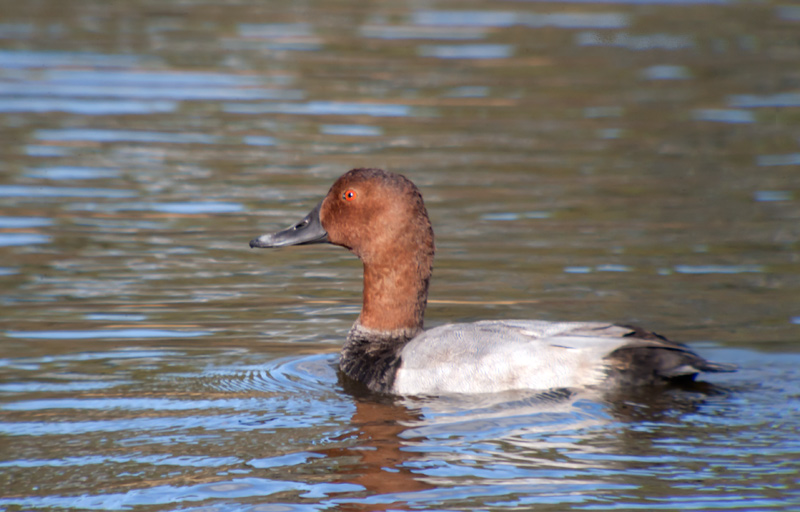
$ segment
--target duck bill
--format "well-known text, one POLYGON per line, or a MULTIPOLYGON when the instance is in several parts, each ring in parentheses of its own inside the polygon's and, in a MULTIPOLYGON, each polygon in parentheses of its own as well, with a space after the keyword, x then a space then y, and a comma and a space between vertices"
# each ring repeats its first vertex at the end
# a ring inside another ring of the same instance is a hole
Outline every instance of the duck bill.
POLYGON ((303 245, 328 242, 328 234, 322 226, 319 215, 322 202, 320 202, 312 211, 297 224, 278 232, 270 234, 266 234, 252 240, 249 244, 251 248, 273 248, 297 245, 303 245))

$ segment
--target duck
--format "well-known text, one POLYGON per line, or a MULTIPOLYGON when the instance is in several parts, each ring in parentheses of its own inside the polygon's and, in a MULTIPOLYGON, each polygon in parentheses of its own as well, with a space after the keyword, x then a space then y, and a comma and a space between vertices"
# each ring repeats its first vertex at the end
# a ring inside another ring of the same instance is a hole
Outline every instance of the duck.
POLYGON ((363 263, 363 296, 361 310, 342 347, 338 365, 341 373, 373 392, 404 396, 492 393, 519 390, 617 390, 629 387, 691 382, 702 372, 735 372, 736 366, 708 361, 683 344, 635 326, 603 322, 560 322, 537 320, 492 320, 447 324, 424 330, 423 323, 435 252, 433 229, 419 188, 405 176, 375 168, 357 168, 338 177, 322 200, 300 222, 280 231, 259 236, 249 242, 250 248, 275 248, 325 243, 345 247, 363 263))

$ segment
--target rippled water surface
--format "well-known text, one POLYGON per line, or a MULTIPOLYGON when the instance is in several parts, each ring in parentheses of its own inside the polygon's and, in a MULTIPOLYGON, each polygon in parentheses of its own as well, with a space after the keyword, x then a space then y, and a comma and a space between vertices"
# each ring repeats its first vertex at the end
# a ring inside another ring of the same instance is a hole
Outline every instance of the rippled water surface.
POLYGON ((64 1, 4 2, 0 14, 0 510, 799 510, 800 491, 800 8, 790 2, 660 1, 583 2, 495 1, 356 2, 64 1), (302 218, 343 171, 362 165, 405 173, 421 187, 437 234, 437 258, 426 325, 496 318, 607 320, 640 324, 690 344, 709 359, 740 365, 738 373, 713 375, 689 389, 647 390, 618 396, 560 393, 405 399, 364 395, 339 381, 335 368, 338 348, 359 310, 361 266, 342 248, 318 246, 252 252, 249 239, 302 218))

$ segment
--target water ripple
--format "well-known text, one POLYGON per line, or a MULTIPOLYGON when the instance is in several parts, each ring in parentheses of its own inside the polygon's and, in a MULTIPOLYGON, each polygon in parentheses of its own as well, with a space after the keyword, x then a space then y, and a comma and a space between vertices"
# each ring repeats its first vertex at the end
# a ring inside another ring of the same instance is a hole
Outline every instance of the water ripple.
POLYGON ((22 51, 0 50, 0 68, 49 68, 61 66, 66 66, 104 68, 121 68, 139 66, 147 62, 160 62, 160 59, 152 57, 144 57, 133 55, 68 52, 44 51, 22 51))
POLYGON ((39 97, 37 98, 26 98, 0 99, 0 112, 29 112, 34 113, 63 112, 87 115, 140 114, 170 113, 177 109, 178 103, 171 101, 147 101, 125 100, 86 100, 39 97))
POLYGON ((0 506, 43 507, 94 510, 110 510, 127 509, 139 506, 173 504, 218 499, 239 499, 253 497, 260 497, 289 492, 302 492, 304 496, 318 498, 326 497, 331 494, 360 491, 363 487, 345 483, 307 483, 259 478, 237 478, 230 480, 222 480, 185 486, 165 485, 136 489, 121 493, 74 496, 57 496, 0 498, 0 506))
POLYGON ((0 83, 0 95, 15 96, 40 96, 93 97, 117 97, 129 99, 204 100, 294 100, 303 98, 303 94, 299 91, 275 89, 276 90, 250 88, 240 89, 226 87, 192 86, 178 86, 174 84, 154 85, 142 84, 126 85, 114 83, 101 85, 27 81, 20 83, 0 83))
POLYGON ((129 411, 185 411, 219 409, 227 409, 241 411, 268 409, 271 404, 269 399, 258 399, 254 398, 246 399, 237 398, 223 399, 192 400, 188 399, 165 399, 150 397, 137 398, 133 397, 109 397, 99 399, 77 398, 67 398, 24 400, 2 404, 0 409, 10 411, 32 411, 65 409, 72 410, 113 410, 117 409, 129 411))
POLYGON ((752 112, 743 110, 723 109, 697 109, 692 112, 693 119, 701 121, 732 123, 753 123, 755 118, 752 112))
POLYGON ((800 106, 800 93, 793 92, 768 95, 760 95, 752 94, 732 95, 728 97, 728 102, 732 107, 747 108, 782 107, 796 107, 800 106))
POLYGON ((142 455, 133 456, 110 456, 94 455, 67 457, 59 459, 44 459, 0 461, 0 467, 61 467, 132 463, 154 465, 200 467, 218 467, 244 462, 234 457, 183 456, 159 455, 142 455))
POLYGON ((365 115, 375 117, 403 117, 412 115, 413 110, 409 105, 393 104, 360 103, 329 101, 314 101, 306 103, 228 103, 223 105, 223 110, 228 113, 247 114, 259 114, 274 113, 304 115, 365 115))
POLYGON ((71 209, 76 210, 113 212, 132 211, 150 211, 173 214, 190 215, 217 213, 234 213, 244 211, 244 206, 238 203, 203 201, 196 202, 127 202, 108 204, 83 203, 71 209))
POLYGON ((61 129, 59 130, 36 130, 35 137, 40 140, 55 141, 83 141, 106 142, 124 142, 163 143, 198 144, 214 144, 222 140, 218 136, 196 133, 176 133, 124 130, 80 129, 61 129))
POLYGON ((695 47, 695 41, 690 36, 682 35, 663 34, 633 35, 625 33, 616 33, 610 37, 604 33, 586 31, 576 35, 575 41, 578 46, 605 46, 620 47, 638 51, 662 49, 665 50, 677 50, 695 47))
POLYGON ((692 78, 692 74, 688 68, 684 66, 668 65, 656 65, 647 68, 642 71, 642 75, 645 79, 652 80, 684 80, 692 78))
POLYGON ((148 338, 178 338, 204 336, 210 335, 212 332, 204 331, 184 331, 160 329, 156 329, 139 328, 137 329, 110 329, 63 331, 58 330, 40 331, 5 331, 5 336, 13 338, 30 339, 60 339, 64 340, 75 339, 125 339, 148 338))
POLYGON ((494 28, 521 25, 533 28, 542 28, 547 27, 568 28, 621 29, 629 26, 630 22, 628 14, 616 13, 573 13, 569 12, 547 13, 523 13, 508 11, 429 11, 415 11, 411 20, 415 25, 449 27, 453 26, 494 28))
POLYGON ((46 167, 30 169, 25 172, 25 176, 33 178, 55 180, 83 180, 113 178, 117 178, 122 175, 121 171, 117 169, 103 168, 96 168, 72 166, 56 166, 52 167, 46 167))
POLYGON ((515 51, 513 45, 499 44, 470 44, 468 45, 423 45, 418 48, 418 54, 423 57, 431 57, 443 59, 501 59, 511 57, 515 51))
POLYGON ((485 38, 486 31, 482 28, 466 27, 418 26, 375 25, 371 24, 362 26, 359 30, 362 37, 389 40, 423 39, 430 40, 470 40, 485 38))
POLYGON ((217 389, 229 392, 247 392, 251 391, 272 392, 305 392, 328 393, 337 381, 335 368, 336 354, 315 354, 309 356, 284 358, 271 361, 258 366, 242 367, 216 368, 204 371, 204 377, 211 386, 217 389))
POLYGON ((137 195, 136 190, 93 188, 63 187, 30 186, 0 185, 0 197, 31 198, 52 198, 59 197, 68 198, 72 197, 79 198, 105 198, 112 199, 133 197, 137 195))
POLYGON ((49 244, 53 239, 48 235, 32 233, 0 233, 0 246, 25 246, 37 244, 49 244))
POLYGON ((748 265, 678 265, 674 267, 676 272, 684 274, 727 274, 750 273, 761 273, 767 271, 763 265, 746 264, 748 265))

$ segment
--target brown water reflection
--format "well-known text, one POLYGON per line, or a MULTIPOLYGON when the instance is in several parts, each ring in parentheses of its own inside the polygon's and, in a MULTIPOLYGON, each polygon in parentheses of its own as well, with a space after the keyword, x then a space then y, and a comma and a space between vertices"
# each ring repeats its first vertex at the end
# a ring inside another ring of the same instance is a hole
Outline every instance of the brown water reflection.
POLYGON ((746 498, 749 509, 791 509, 797 501, 797 342, 800 335, 800 175, 799 10, 787 2, 428 2, 116 2, 4 2, 0 14, 0 427, 0 508, 21 509, 219 508, 356 509, 652 508, 725 509, 746 498), (336 381, 333 356, 359 310, 361 269, 354 257, 335 247, 309 247, 263 253, 246 248, 252 234, 283 226, 307 212, 343 171, 373 165, 406 174, 421 186, 434 226, 438 251, 426 324, 494 318, 593 319, 637 323, 688 342, 713 359, 742 365, 737 375, 714 377, 715 388, 613 402, 585 398, 565 412, 511 412, 516 398, 495 405, 405 401, 395 404, 348 394, 336 381))
POLYGON ((418 478, 405 464, 414 459, 414 454, 405 450, 400 438, 409 422, 419 421, 419 413, 388 401, 375 398, 355 401, 355 412, 350 422, 356 430, 357 444, 346 448, 335 448, 321 451, 327 458, 340 458, 345 457, 355 461, 347 468, 342 468, 338 473, 339 477, 363 489, 363 496, 396 496, 396 499, 389 498, 377 503, 375 501, 364 503, 357 500, 339 505, 342 510, 388 510, 409 506, 402 496, 412 496, 417 492, 433 489, 434 486, 418 478))

